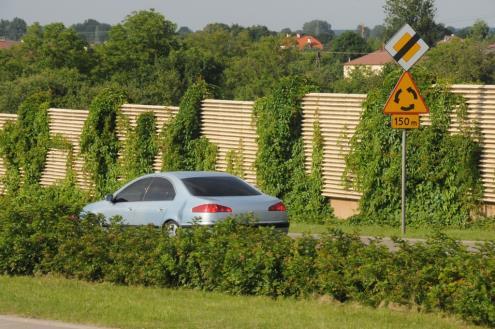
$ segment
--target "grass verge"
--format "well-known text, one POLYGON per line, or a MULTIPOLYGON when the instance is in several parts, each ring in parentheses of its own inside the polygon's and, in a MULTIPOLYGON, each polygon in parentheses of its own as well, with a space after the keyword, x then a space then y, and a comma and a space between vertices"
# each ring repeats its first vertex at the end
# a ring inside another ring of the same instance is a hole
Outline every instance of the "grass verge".
MULTIPOLYGON (((330 228, 338 228, 347 233, 356 233, 363 236, 374 236, 387 237, 396 236, 400 237, 402 236, 400 227, 392 227, 376 225, 353 225, 345 222, 339 223, 334 223, 323 225, 316 224, 294 223, 292 222, 290 226, 290 233, 305 233, 320 234, 326 232, 330 228)), ((438 230, 457 240, 495 240, 495 231, 493 228, 489 229, 485 228, 469 228, 465 229, 446 228, 444 229, 438 230)), ((426 238, 436 231, 436 229, 423 227, 421 228, 407 228, 405 237, 410 238, 426 238)))
POLYGON ((304 300, 282 299, 275 300, 264 297, 244 297, 190 290, 116 286, 109 284, 97 284, 51 277, 14 277, 0 276, 0 313, 97 325, 118 328, 419 328, 423 329, 462 328, 477 328, 452 318, 444 318, 437 314, 427 314, 406 310, 374 309, 353 304, 342 304, 330 301, 324 298, 304 300))

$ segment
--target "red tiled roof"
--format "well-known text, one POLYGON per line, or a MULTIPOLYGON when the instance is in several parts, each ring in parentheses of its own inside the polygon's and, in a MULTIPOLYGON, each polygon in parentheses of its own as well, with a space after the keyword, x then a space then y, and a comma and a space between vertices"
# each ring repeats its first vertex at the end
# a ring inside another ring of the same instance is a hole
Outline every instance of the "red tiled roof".
POLYGON ((393 58, 386 51, 382 50, 379 50, 372 53, 367 54, 363 56, 350 61, 344 64, 345 65, 383 65, 390 62, 393 62, 393 58))
POLYGON ((322 44, 319 40, 314 37, 310 35, 305 35, 296 38, 297 43, 299 48, 302 49, 307 48, 305 47, 312 48, 323 49, 323 45, 322 44))
POLYGON ((9 40, 1 39, 0 40, 0 49, 5 49, 10 48, 15 45, 19 43, 18 41, 9 40))

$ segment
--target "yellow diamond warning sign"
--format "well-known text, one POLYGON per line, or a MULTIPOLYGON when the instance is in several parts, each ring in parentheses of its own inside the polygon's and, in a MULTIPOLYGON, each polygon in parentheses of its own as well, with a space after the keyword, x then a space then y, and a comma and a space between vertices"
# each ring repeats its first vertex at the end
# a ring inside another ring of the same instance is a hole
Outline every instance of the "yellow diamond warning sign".
POLYGON ((400 78, 398 82, 390 95, 384 108, 384 114, 414 114, 429 113, 429 110, 420 94, 419 90, 413 80, 411 74, 407 71, 405 71, 400 78))
POLYGON ((406 71, 410 69, 423 55, 429 48, 428 46, 408 24, 405 24, 387 43, 385 46, 386 51, 392 56, 397 63, 403 67, 406 71))

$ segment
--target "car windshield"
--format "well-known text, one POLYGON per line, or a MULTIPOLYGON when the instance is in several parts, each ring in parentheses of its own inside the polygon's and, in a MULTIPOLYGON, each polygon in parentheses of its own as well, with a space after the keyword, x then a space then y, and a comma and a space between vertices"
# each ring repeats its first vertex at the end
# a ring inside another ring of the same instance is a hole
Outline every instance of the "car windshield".
POLYGON ((195 177, 182 179, 183 183, 191 194, 195 196, 211 197, 238 196, 247 196, 260 195, 260 193, 242 180, 234 177, 217 176, 215 177, 195 177))

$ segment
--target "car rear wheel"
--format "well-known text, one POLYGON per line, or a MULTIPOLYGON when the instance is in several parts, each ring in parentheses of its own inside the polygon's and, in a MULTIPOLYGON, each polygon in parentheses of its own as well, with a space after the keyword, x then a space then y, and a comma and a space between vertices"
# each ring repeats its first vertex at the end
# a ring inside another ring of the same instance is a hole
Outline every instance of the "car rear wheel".
POLYGON ((171 237, 176 236, 177 230, 179 227, 179 225, 173 220, 169 220, 164 223, 163 228, 164 233, 171 237))

